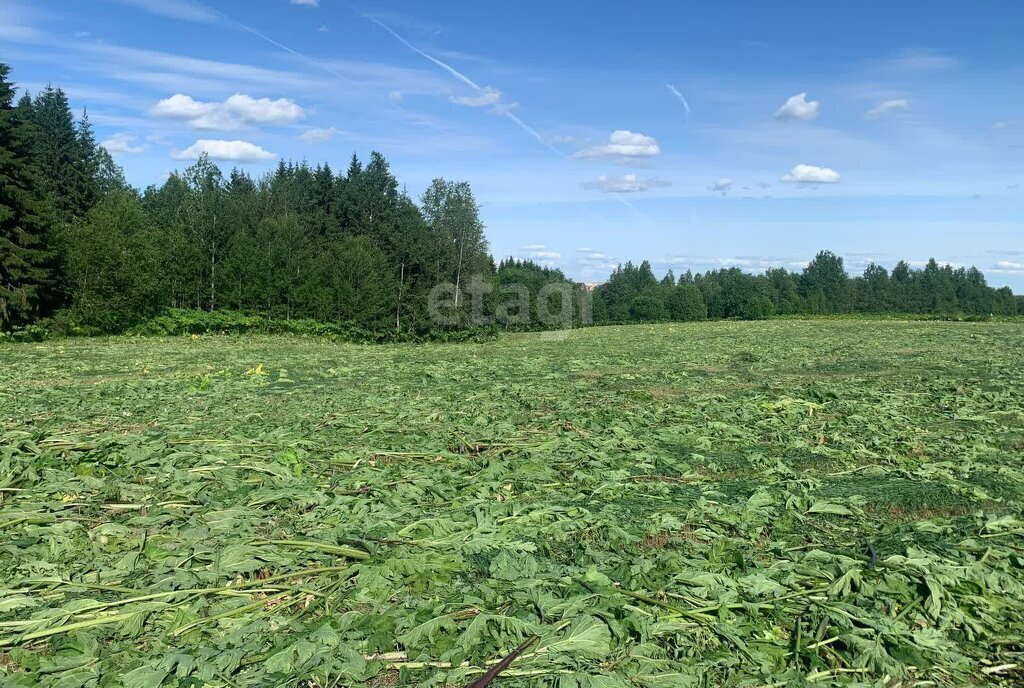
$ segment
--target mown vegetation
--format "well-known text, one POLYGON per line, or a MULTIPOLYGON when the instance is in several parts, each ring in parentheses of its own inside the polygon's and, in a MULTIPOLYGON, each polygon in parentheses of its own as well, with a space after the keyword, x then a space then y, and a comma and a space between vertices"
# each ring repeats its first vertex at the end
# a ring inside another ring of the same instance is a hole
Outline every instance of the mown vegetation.
POLYGON ((0 683, 10 686, 461 686, 529 638, 538 638, 496 681, 499 686, 578 688, 820 685, 957 686, 1024 682, 1024 329, 1017 323, 869 322, 837 320, 705 323, 581 329, 559 334, 512 334, 484 343, 363 346, 287 335, 82 339, 5 346, 0 355, 0 683))
POLYGON ((6 66, 0 67, 0 331, 22 330, 29 339, 46 333, 93 334, 129 331, 170 309, 227 312, 273 320, 317 320, 355 339, 446 337, 472 328, 553 329, 569 324, 734 318, 759 319, 773 314, 888 313, 985 316, 1024 313, 1024 298, 988 286, 980 270, 930 264, 917 271, 902 262, 891 271, 872 264, 861 277, 849 278, 839 257, 824 251, 800 274, 777 268, 755 277, 733 268, 657 279, 648 263, 623 265, 589 298, 559 270, 513 259, 497 262, 489 255, 479 208, 468 183, 437 179, 417 200, 404 193, 382 155, 373 152, 365 166, 354 155, 343 174, 326 165, 281 162, 276 171, 256 179, 237 168, 226 174, 205 157, 157 186, 135 190, 96 139, 85 114, 76 122, 64 93, 58 87, 18 98, 6 66), (542 318, 543 288, 562 287, 572 296, 560 318, 542 318), (442 320, 430 311, 431 292, 445 284, 450 307, 442 320), (522 285, 531 298, 525 303, 513 285, 522 285))

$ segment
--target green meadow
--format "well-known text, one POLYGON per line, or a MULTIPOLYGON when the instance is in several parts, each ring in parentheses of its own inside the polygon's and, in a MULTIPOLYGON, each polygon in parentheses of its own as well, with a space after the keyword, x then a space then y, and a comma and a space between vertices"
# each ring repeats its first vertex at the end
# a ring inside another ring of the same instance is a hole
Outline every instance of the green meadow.
POLYGON ((371 346, 294 336, 73 339, 0 346, 0 686, 236 687, 465 686, 526 641, 534 641, 492 685, 573 688, 832 685, 1020 685, 1024 674, 1024 324, 853 320, 790 320, 590 328, 554 334, 512 334, 482 343, 371 346))

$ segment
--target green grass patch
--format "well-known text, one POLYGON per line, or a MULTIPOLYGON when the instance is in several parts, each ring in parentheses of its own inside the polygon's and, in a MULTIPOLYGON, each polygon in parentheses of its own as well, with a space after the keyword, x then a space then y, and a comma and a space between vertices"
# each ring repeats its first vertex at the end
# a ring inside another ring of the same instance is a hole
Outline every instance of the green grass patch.
POLYGON ((262 330, 266 323, 201 321, 195 332, 230 331, 225 335, 60 340, 0 346, 0 685, 69 687, 464 686, 529 637, 539 639, 498 681, 502 687, 596 688, 785 685, 1010 685, 1021 676, 1024 618, 1024 325, 1007 322, 966 323, 814 319, 590 328, 562 336, 518 334, 481 342, 369 345, 262 330))

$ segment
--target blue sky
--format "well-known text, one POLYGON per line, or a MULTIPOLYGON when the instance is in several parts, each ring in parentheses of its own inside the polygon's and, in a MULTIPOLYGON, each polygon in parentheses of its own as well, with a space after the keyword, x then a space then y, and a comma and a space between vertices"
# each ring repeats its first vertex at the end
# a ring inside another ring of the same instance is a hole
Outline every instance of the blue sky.
POLYGON ((435 175, 473 183, 494 252, 558 264, 577 279, 601 280, 617 262, 650 258, 657 272, 736 265, 755 272, 776 264, 798 270, 821 247, 841 253, 854 273, 872 259, 888 265, 901 258, 978 265, 995 284, 1024 292, 1024 164, 1024 2, 747 2, 685 3, 397 1, 291 0, 0 0, 0 60, 11 63, 15 80, 34 92, 49 82, 64 87, 75 109, 87 108, 98 133, 136 186, 157 183, 204 151, 258 175, 282 157, 345 168, 352 152, 383 151, 411 195, 418 196, 435 175))

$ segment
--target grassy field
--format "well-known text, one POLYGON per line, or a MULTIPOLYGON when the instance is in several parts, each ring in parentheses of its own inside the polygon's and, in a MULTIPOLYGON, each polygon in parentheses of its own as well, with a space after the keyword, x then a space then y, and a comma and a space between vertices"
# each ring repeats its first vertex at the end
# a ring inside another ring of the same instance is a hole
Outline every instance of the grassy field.
POLYGON ((564 336, 513 335, 485 344, 364 346, 293 337, 74 340, 0 347, 0 684, 7 686, 464 686, 529 637, 539 638, 494 685, 576 688, 804 685, 1021 685, 1024 666, 1024 325, 992 323, 783 321, 593 328, 564 336))

